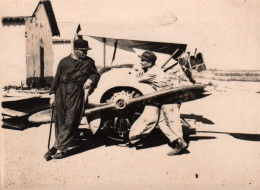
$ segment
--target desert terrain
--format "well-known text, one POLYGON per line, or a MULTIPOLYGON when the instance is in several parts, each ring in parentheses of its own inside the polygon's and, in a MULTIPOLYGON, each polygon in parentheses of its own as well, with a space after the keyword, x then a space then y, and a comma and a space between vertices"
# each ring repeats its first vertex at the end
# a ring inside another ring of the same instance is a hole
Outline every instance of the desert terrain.
MULTIPOLYGON (((260 82, 217 81, 212 79, 212 94, 202 99, 184 103, 181 112, 192 127, 196 128, 197 133, 191 136, 187 154, 175 156, 166 155, 171 149, 164 140, 160 140, 161 136, 160 131, 156 131, 146 140, 150 142, 150 146, 139 148, 131 148, 115 145, 109 145, 88 146, 73 153, 66 159, 45 161, 43 156, 47 149, 49 130, 49 124, 45 124, 20 131, 1 128, 1 189, 29 189, 33 190, 40 189, 78 189, 112 190, 117 189, 153 189, 157 190, 180 189, 217 189, 260 189, 260 183, 260 86, 260 82)), ((53 133, 51 142, 52 144, 55 137, 53 133)), ((84 131, 84 125, 79 127, 84 131)))

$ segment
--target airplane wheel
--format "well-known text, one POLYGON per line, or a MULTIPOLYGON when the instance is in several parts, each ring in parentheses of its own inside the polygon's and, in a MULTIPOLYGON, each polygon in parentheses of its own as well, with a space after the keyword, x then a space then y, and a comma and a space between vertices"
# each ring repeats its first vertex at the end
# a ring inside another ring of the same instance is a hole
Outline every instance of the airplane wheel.
MULTIPOLYGON (((125 143, 129 141, 129 132, 133 124, 139 117, 143 112, 144 108, 144 105, 136 106, 132 107, 128 107, 127 109, 121 109, 114 111, 106 111, 102 112, 101 128, 105 133, 108 138, 118 142, 125 143)), ((142 96, 141 92, 133 88, 115 88, 108 92, 104 95, 101 102, 116 102, 121 99, 124 100, 134 98, 141 96, 142 96)), ((181 118, 184 138, 187 142, 188 140, 190 135, 195 134, 196 134, 196 130, 190 126, 188 122, 182 117, 181 118)))
MULTIPOLYGON (((137 106, 133 107, 129 107, 126 109, 122 109, 114 111, 106 111, 102 113, 102 119, 101 124, 102 128, 101 129, 105 132, 106 136, 110 139, 118 142, 125 143, 129 141, 129 139, 128 135, 132 125, 139 117, 142 113, 144 109, 144 106, 137 106)), ((142 96, 141 92, 133 88, 117 88, 119 89, 114 89, 111 93, 111 91, 106 93, 106 94, 107 95, 102 98, 102 102, 117 102, 117 101, 122 99, 123 100, 134 98, 141 96, 142 96)))

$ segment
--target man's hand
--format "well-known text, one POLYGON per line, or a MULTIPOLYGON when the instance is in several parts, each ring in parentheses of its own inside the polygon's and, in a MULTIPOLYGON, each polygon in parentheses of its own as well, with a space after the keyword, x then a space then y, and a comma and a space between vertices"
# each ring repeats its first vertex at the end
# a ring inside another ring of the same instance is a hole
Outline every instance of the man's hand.
POLYGON ((49 102, 51 108, 52 107, 55 105, 55 96, 56 95, 52 94, 49 102))
POLYGON ((90 89, 92 82, 90 79, 88 79, 83 86, 84 91, 86 89, 90 89))
POLYGON ((140 64, 134 64, 133 67, 133 69, 137 72, 136 75, 137 78, 141 78, 143 74, 143 70, 140 64))
POLYGON ((140 71, 137 71, 136 77, 139 78, 141 78, 142 77, 144 73, 143 70, 138 70, 140 71))

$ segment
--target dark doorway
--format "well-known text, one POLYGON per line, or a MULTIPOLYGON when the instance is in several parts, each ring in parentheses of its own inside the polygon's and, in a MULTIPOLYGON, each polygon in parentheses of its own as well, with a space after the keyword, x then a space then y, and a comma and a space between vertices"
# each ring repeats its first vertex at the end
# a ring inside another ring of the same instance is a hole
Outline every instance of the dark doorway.
POLYGON ((40 86, 43 86, 44 84, 44 48, 40 47, 40 86))

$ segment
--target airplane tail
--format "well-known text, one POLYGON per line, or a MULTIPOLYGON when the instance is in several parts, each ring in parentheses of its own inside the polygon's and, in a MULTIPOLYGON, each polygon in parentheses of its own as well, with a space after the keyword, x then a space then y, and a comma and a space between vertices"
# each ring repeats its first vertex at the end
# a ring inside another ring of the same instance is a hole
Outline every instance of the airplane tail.
POLYGON ((196 54, 189 57, 189 59, 190 65, 192 70, 197 70, 199 72, 206 70, 206 66, 204 61, 203 54, 200 52, 196 54))
POLYGON ((197 53, 197 49, 195 49, 195 51, 193 55, 190 54, 190 52, 187 52, 183 54, 183 55, 178 58, 178 62, 181 66, 182 69, 186 75, 192 83, 195 83, 195 81, 192 76, 194 72, 201 72, 205 70, 206 70, 206 66, 204 61, 203 54, 200 52, 197 53))

